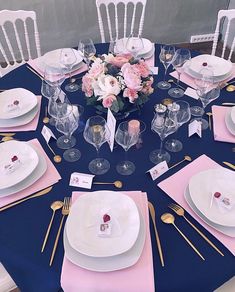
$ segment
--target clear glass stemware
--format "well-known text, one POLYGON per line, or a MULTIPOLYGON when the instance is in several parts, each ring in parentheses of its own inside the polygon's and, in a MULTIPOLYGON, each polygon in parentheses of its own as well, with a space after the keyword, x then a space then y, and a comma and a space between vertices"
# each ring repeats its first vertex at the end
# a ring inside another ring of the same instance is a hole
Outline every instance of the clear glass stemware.
POLYGON ((94 57, 96 53, 96 49, 93 42, 90 38, 80 39, 78 46, 78 49, 81 53, 86 63, 88 68, 89 68, 92 57, 94 57))

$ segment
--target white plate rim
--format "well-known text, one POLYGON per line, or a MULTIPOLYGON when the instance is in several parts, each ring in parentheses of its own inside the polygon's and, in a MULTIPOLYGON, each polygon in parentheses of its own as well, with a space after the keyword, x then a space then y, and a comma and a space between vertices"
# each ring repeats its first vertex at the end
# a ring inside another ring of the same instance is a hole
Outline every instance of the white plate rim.
POLYGON ((80 253, 77 250, 73 249, 69 242, 66 232, 66 224, 64 230, 64 241, 65 257, 71 262, 76 265, 88 270, 98 272, 108 272, 115 271, 127 268, 137 263, 141 256, 145 245, 146 237, 146 224, 142 214, 139 209, 140 221, 140 228, 139 232, 138 237, 133 247, 124 253, 112 257, 96 258, 90 257, 80 253), (92 266, 79 262, 71 256, 71 251, 81 258, 88 260, 94 260, 95 263, 100 265, 99 268, 92 266), (104 263, 107 261, 112 261, 113 267, 111 268, 104 267, 104 263), (128 258, 133 251, 138 248, 138 251, 132 259, 128 258), (129 262, 125 264, 125 260, 129 262), (99 261, 103 261, 100 264, 99 261))
POLYGON ((235 124, 233 124, 233 122, 231 118, 231 108, 228 108, 227 112, 226 110, 225 119, 225 123, 228 130, 231 134, 235 136, 235 124), (234 130, 233 128, 234 125, 234 130))
MULTIPOLYGON (((147 50, 149 51, 144 50, 144 48, 142 49, 138 55, 138 57, 142 57, 140 56, 150 53, 153 49, 154 46, 155 48, 154 43, 152 43, 149 39, 145 38, 142 38, 143 42, 146 41, 150 43, 151 43, 151 49, 147 50)), ((128 38, 127 36, 126 38, 122 38, 118 40, 116 41, 118 42, 122 42, 120 41, 127 40, 128 38)), ((123 48, 124 49, 122 53, 129 53, 126 49, 124 45, 123 48)))
POLYGON ((16 185, 6 189, 2 190, 0 190, 0 198, 15 194, 27 188, 33 184, 42 177, 45 173, 47 169, 47 163, 45 158, 40 152, 34 145, 30 144, 34 149, 37 153, 39 158, 39 162, 37 166, 33 172, 32 173, 30 177, 28 177, 24 180, 16 185))
POLYGON ((23 141, 19 141, 11 140, 0 144, 0 149, 2 145, 3 147, 9 144, 8 148, 11 144, 21 145, 25 145, 31 152, 35 159, 33 162, 34 162, 31 167, 30 170, 26 171, 26 172, 25 176, 22 176, 15 179, 14 182, 8 183, 8 185, 5 181, 5 185, 0 185, 0 190, 1 190, 12 187, 17 184, 21 182, 31 175, 32 173, 36 168, 39 162, 39 157, 37 153, 33 147, 28 143, 23 141))

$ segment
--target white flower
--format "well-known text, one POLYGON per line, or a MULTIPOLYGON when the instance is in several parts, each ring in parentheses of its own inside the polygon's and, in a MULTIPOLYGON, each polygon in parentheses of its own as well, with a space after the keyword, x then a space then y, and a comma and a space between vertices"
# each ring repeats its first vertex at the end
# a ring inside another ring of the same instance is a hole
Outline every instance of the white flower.
POLYGON ((102 76, 101 74, 97 80, 93 82, 94 94, 95 96, 99 96, 98 100, 102 100, 103 99, 107 96, 112 94, 116 96, 120 93, 121 89, 121 85, 120 84, 116 78, 110 75, 105 75, 103 74, 102 76))

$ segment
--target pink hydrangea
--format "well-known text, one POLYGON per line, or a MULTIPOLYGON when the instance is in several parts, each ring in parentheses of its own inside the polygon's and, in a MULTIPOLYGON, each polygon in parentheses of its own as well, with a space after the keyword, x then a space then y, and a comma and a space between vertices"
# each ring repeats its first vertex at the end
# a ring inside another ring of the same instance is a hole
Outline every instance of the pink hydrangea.
POLYGON ((129 98, 129 102, 134 103, 137 98, 138 98, 138 94, 136 90, 128 88, 125 88, 124 92, 123 90, 123 95, 124 97, 128 97, 129 98))
POLYGON ((115 55, 112 59, 111 57, 110 63, 115 66, 119 68, 120 68, 125 64, 129 62, 129 61, 132 57, 132 55, 130 54, 120 54, 116 56, 115 55))
POLYGON ((141 59, 140 61, 139 59, 139 63, 133 65, 135 69, 141 77, 146 78, 149 76, 150 72, 150 70, 148 66, 145 61, 141 59))
POLYGON ((124 81, 126 85, 129 89, 132 89, 136 91, 140 91, 142 88, 141 82, 142 82, 139 74, 135 68, 134 65, 129 64, 131 63, 127 63, 123 65, 121 69, 123 75, 124 81))
POLYGON ((92 79, 90 75, 88 74, 90 73, 87 73, 83 76, 82 81, 82 90, 85 94, 87 97, 91 97, 93 94, 92 79))
POLYGON ((112 105, 115 100, 116 102, 116 96, 111 94, 111 95, 106 96, 102 101, 102 106, 103 104, 104 108, 110 108, 112 105))

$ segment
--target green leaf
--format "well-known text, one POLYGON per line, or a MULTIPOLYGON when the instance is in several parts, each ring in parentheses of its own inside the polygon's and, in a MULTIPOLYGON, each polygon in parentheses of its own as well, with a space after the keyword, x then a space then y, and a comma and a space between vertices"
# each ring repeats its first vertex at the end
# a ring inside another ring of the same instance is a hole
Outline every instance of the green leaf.
POLYGON ((112 111, 116 113, 119 111, 119 106, 118 101, 114 101, 112 104, 111 109, 110 107, 111 111, 112 111))

